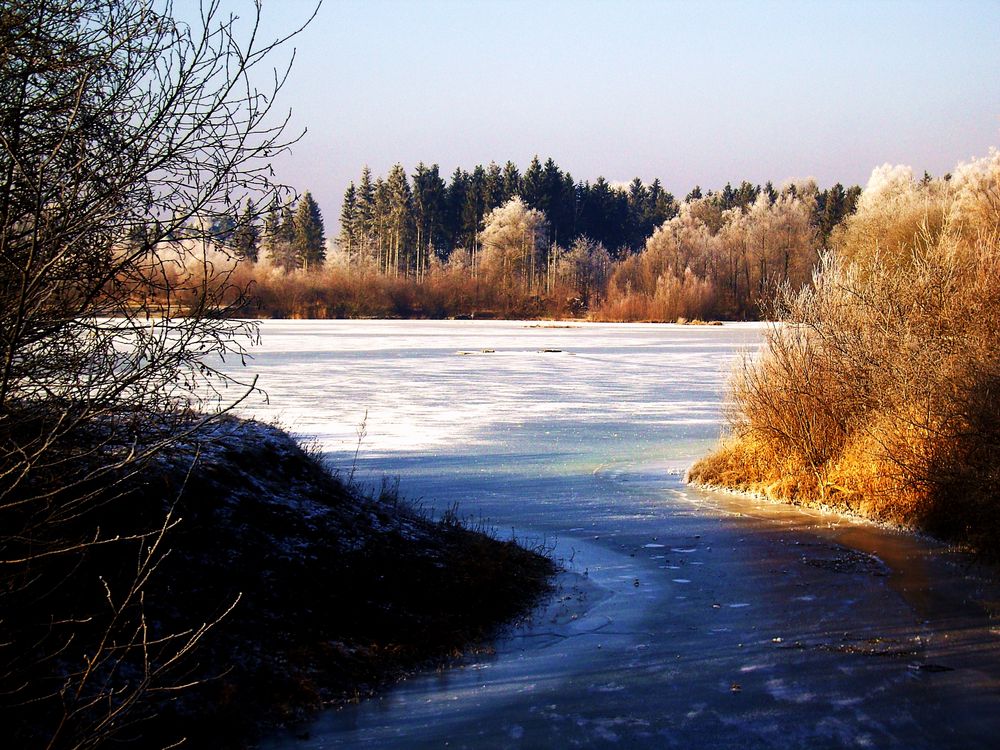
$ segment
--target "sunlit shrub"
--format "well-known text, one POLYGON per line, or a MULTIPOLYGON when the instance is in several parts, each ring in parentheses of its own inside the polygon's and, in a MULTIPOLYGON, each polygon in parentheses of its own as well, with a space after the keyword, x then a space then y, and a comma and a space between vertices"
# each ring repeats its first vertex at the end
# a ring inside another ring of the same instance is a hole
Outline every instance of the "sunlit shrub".
POLYGON ((691 469, 695 481, 758 491, 780 499, 828 504, 882 520, 915 526, 996 551, 1000 537, 1000 397, 1000 233, 1000 162, 995 151, 990 157, 960 168, 953 179, 915 183, 905 170, 880 168, 873 176, 874 187, 845 226, 835 255, 824 260, 811 286, 782 296, 778 308, 784 322, 769 329, 761 356, 744 361, 733 380, 728 420, 731 437, 713 454, 691 469))

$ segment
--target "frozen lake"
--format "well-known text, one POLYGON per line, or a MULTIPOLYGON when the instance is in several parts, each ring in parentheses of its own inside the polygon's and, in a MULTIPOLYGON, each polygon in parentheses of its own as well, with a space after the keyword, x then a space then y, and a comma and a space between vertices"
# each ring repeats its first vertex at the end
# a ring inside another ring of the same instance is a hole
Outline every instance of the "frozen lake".
POLYGON ((329 713, 266 744, 276 748, 538 747, 609 746, 654 748, 995 747, 1000 731, 1000 626, 991 619, 1000 597, 975 569, 929 542, 841 519, 688 488, 682 472, 718 438, 725 380, 738 352, 758 346, 762 329, 749 323, 719 327, 459 321, 265 321, 252 367, 271 401, 246 408, 313 441, 333 465, 371 482, 385 474, 398 475, 403 494, 437 511, 452 507, 505 533, 551 547, 566 568, 555 595, 530 621, 498 642, 496 652, 450 670, 412 677, 377 699, 329 713))

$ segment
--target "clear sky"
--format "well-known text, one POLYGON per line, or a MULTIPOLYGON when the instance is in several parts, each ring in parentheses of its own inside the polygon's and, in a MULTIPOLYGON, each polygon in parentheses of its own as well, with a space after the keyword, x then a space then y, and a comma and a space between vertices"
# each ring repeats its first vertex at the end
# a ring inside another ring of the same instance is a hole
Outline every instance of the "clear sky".
MULTIPOLYGON (((366 163, 379 175, 398 161, 410 170, 419 162, 438 163, 446 176, 456 167, 512 160, 523 169, 534 154, 551 157, 578 180, 603 176, 611 181, 661 178, 666 188, 683 197, 695 183, 714 190, 729 181, 776 182, 811 175, 824 187, 835 182, 863 184, 874 165, 900 162, 938 175, 1000 143, 1000 0, 933 2, 783 2, 720 2, 452 0, 326 0, 313 24, 296 40, 297 58, 282 103, 293 110, 293 124, 309 131, 291 154, 275 163, 279 178, 316 196, 332 229, 344 189, 366 163)), ((264 0, 267 29, 275 32, 307 14, 313 0, 264 0)), ((221 0, 224 8, 243 13, 250 0, 221 0)))

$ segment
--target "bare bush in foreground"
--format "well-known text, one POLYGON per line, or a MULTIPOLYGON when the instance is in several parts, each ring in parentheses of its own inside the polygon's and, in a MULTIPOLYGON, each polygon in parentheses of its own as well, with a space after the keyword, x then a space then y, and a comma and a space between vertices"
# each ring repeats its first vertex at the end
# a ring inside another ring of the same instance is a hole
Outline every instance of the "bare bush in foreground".
POLYGON ((168 634, 145 617, 145 587, 167 549, 174 515, 137 492, 142 467, 211 418, 193 416, 191 407, 229 403, 229 382, 211 364, 217 357, 240 356, 253 327, 225 317, 226 309, 241 296, 230 284, 231 265, 214 263, 212 252, 252 194, 260 206, 274 192, 267 159, 285 146, 284 119, 271 117, 273 98, 285 76, 262 65, 280 41, 259 41, 260 5, 240 40, 235 17, 223 17, 215 0, 205 2, 193 27, 174 20, 170 1, 68 0, 41 3, 16 0, 4 4, 0 38, 0 492, 0 708, 7 734, 18 746, 87 747, 101 743, 127 726, 149 694, 184 683, 178 668, 205 628, 168 634))

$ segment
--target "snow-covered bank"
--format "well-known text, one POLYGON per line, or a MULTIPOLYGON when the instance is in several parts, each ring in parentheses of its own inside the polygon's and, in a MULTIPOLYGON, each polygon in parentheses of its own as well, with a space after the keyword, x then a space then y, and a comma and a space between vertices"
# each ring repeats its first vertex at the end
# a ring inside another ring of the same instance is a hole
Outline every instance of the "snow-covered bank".
MULTIPOLYGON (((167 523, 143 594, 141 627, 146 648, 129 650, 109 674, 119 695, 135 690, 138 698, 123 737, 141 747, 165 747, 186 737, 190 747, 246 747, 260 729, 304 719, 319 709, 367 696, 418 667, 448 663, 467 651, 481 649, 503 624, 527 610, 547 589, 555 567, 548 557, 464 527, 452 516, 435 521, 398 498, 391 482, 378 493, 364 494, 341 480, 283 430, 258 422, 225 418, 159 455, 127 491, 122 506, 109 504, 102 524, 115 528, 111 512, 167 523), (194 647, 154 680, 149 677, 164 648, 192 637, 194 647)), ((105 553, 98 571, 111 599, 135 571, 135 546, 105 553)), ((81 645, 67 644, 64 657, 68 666, 78 649, 91 649, 80 630, 81 645)), ((75 575, 86 580, 92 564, 85 559, 75 575)), ((37 679, 60 679, 57 672, 37 679)))

